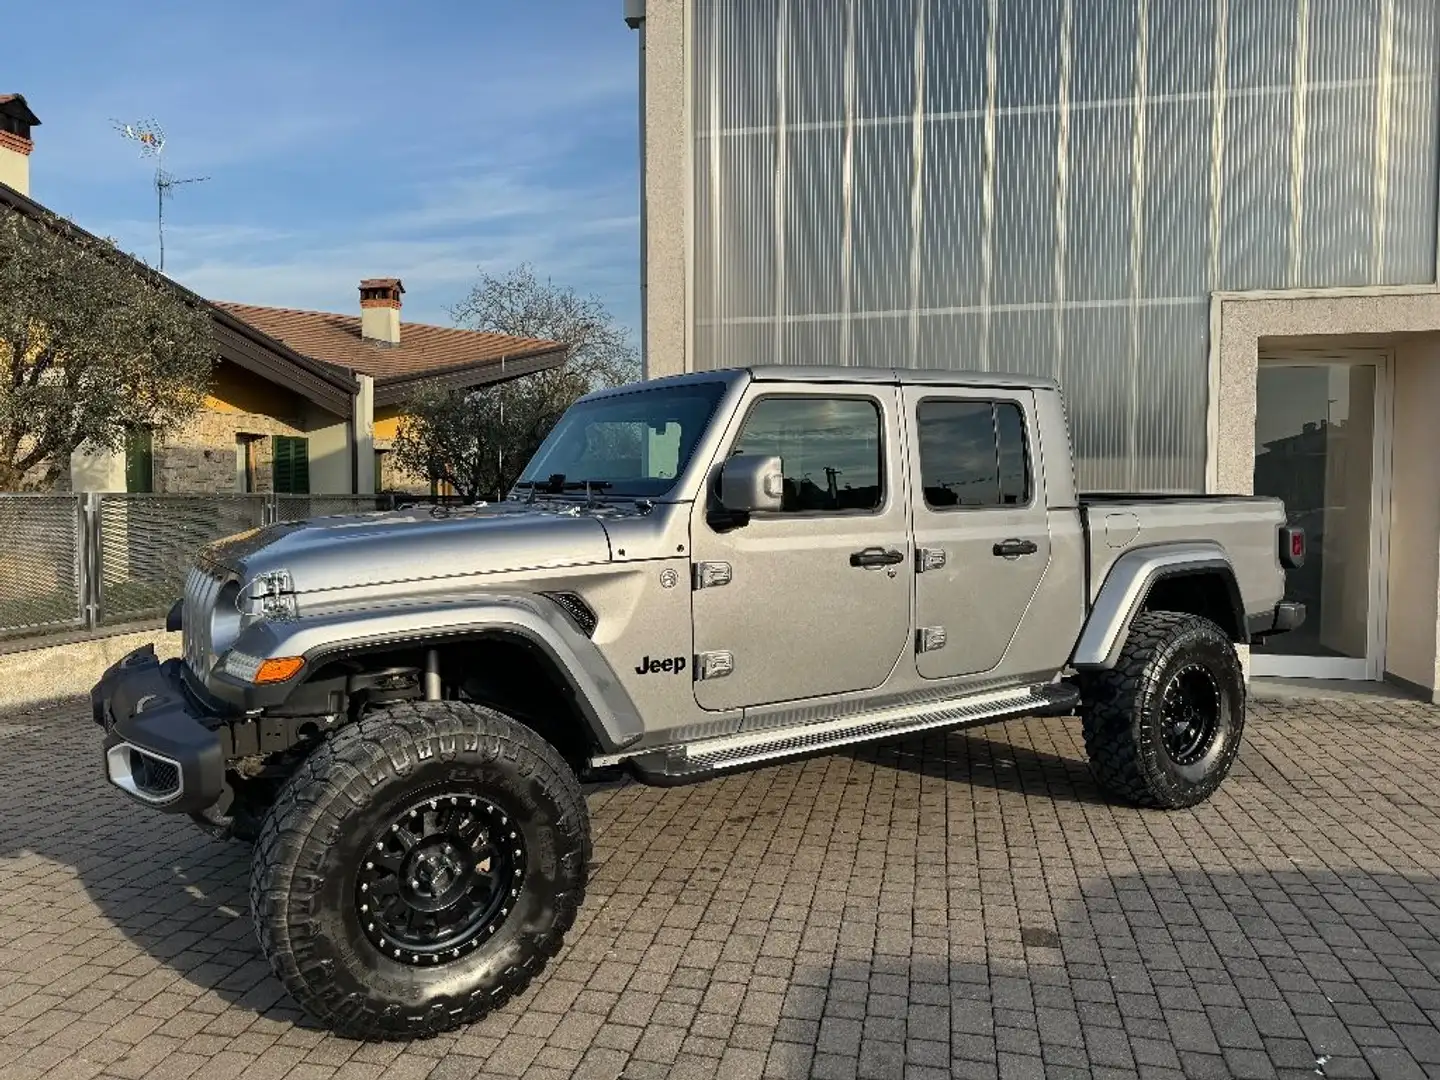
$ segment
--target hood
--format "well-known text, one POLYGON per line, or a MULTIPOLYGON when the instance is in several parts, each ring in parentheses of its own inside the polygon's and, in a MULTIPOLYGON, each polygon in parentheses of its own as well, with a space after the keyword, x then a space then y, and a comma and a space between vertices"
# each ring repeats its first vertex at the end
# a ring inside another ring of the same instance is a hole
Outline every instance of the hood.
POLYGON ((611 556, 606 532, 597 515, 572 507, 561 509, 504 502, 489 507, 434 512, 429 506, 410 510, 326 517, 266 526, 216 542, 203 550, 202 557, 238 574, 243 582, 267 571, 287 570, 297 593, 424 579, 608 562, 611 556))

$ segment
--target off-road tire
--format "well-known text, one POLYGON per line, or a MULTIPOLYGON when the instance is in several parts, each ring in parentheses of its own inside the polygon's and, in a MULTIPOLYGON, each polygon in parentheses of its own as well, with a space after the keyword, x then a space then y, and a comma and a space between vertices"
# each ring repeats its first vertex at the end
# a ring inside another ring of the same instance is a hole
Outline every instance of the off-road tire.
POLYGON ((397 704, 342 729, 307 758, 282 789, 256 841, 250 884, 250 904, 261 948, 287 990, 308 1013, 341 1036, 370 1040, 423 1038, 478 1020, 521 991, 559 949, 583 899, 590 851, 588 812, 577 778, 556 751, 530 729, 496 711, 473 704, 447 701, 397 704), (367 936, 354 900, 364 854, 389 815, 432 790, 454 791, 458 785, 507 810, 528 854, 521 892, 492 936, 458 959, 427 968, 391 960, 367 936))
POLYGON ((1244 724, 1246 694, 1242 668, 1230 638, 1216 623, 1202 617, 1177 612, 1147 611, 1135 617, 1116 667, 1083 676, 1081 712, 1084 739, 1093 774, 1106 792, 1142 807, 1172 809, 1191 807, 1209 798, 1227 776, 1239 751, 1244 724), (1215 734, 1197 760, 1178 764, 1166 744, 1161 712, 1167 690, 1185 673, 1198 667, 1214 682, 1218 704, 1215 734))

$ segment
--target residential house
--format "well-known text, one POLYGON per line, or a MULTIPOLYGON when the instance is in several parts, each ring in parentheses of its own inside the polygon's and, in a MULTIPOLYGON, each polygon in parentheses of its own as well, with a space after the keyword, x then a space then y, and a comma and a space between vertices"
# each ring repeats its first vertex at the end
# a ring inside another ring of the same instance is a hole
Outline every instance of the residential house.
POLYGON ((376 278, 360 282, 360 316, 219 302, 218 307, 306 356, 373 382, 373 473, 377 491, 411 490, 428 486, 429 480, 404 474, 393 463, 392 447, 399 430, 404 403, 422 383, 436 383, 455 388, 466 388, 547 369, 563 360, 563 349, 554 342, 400 321, 403 285, 398 278, 376 278))
MULTIPOLYGON (((135 260, 135 265, 212 315, 217 356, 213 380, 202 410, 176 430, 135 432, 124 451, 81 451, 72 456, 69 478, 72 490, 177 493, 225 492, 343 494, 428 489, 428 479, 404 476, 387 461, 405 399, 420 384, 431 379, 453 388, 477 387, 558 366, 566 357, 560 343, 400 321, 404 285, 397 277, 362 280, 357 316, 207 301, 135 260)), ((35 219, 48 212, 28 196, 31 129, 40 123, 20 94, 0 95, 0 205, 35 219)))

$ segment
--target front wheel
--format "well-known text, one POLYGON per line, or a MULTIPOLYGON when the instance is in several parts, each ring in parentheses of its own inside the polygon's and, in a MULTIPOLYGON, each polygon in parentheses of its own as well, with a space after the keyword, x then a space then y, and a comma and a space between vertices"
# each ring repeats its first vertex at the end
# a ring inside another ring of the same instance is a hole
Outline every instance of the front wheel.
POLYGON ((344 728, 312 755, 286 784, 263 823, 252 868, 250 900, 260 944, 280 980, 306 1011, 340 1035, 366 1039, 405 1039, 429 1035, 473 1022, 521 991, 558 950, 583 898, 590 849, 588 815, 578 781, 557 752, 530 729, 492 710, 458 701, 400 704, 344 728))
POLYGON ((1245 717, 1245 687, 1242 669, 1231 640, 1216 623, 1196 615, 1150 610, 1135 617, 1117 665, 1112 669, 1090 673, 1083 679, 1081 711, 1086 748, 1095 777, 1107 791, 1137 805, 1171 809, 1190 807, 1210 797, 1229 773, 1239 750, 1245 717))

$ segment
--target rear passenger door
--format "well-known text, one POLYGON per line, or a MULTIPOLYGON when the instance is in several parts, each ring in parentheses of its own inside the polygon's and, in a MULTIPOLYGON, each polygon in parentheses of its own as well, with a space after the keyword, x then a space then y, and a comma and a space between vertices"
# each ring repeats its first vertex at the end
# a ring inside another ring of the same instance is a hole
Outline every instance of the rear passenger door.
POLYGON ((997 677, 1028 673, 1008 670, 1003 658, 1052 558, 1047 509, 1037 481, 1034 399, 1031 391, 977 390, 912 386, 903 390, 907 423, 916 561, 915 589, 917 670, 923 678, 936 679, 990 673, 997 677))

